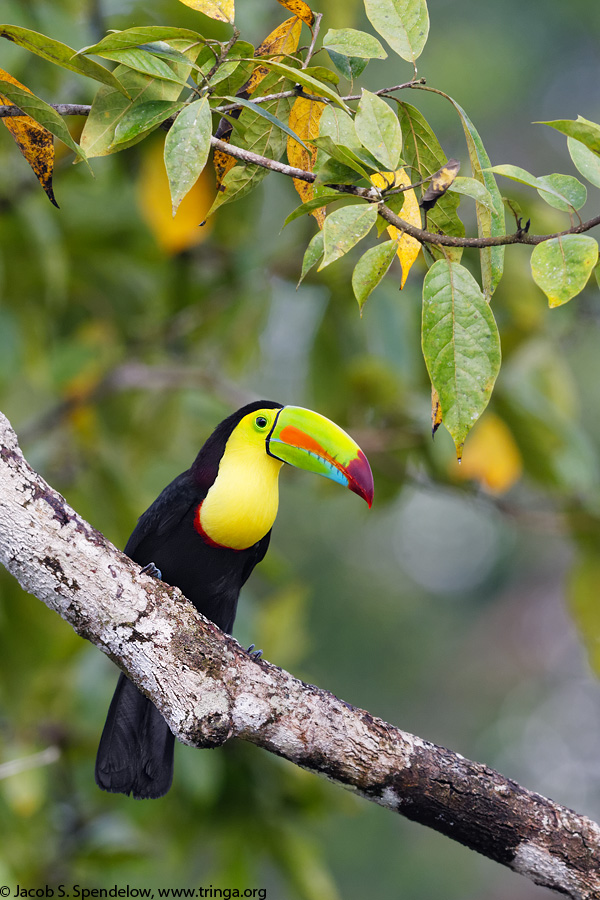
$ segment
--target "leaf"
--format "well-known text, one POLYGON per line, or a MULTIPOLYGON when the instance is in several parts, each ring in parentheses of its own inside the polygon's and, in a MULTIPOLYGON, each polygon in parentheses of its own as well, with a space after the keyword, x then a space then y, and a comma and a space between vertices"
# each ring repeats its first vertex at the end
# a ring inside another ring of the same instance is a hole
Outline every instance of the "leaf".
POLYGON ((448 190, 468 196, 485 206, 490 212, 494 212, 494 205, 492 197, 485 185, 475 178, 457 176, 448 190))
POLYGON ((599 156, 575 138, 569 137, 567 141, 568 148, 573 162, 580 173, 593 185, 600 188, 600 160, 599 156))
MULTIPOLYGON (((302 20, 296 16, 293 16, 274 29, 257 48, 254 54, 255 58, 266 56, 271 56, 277 61, 285 55, 293 54, 297 50, 302 29, 302 20)), ((246 92, 250 95, 255 91, 259 84, 269 73, 269 69, 265 66, 260 65, 255 68, 246 85, 246 92)), ((254 62, 254 59, 246 59, 245 62, 254 62)))
MULTIPOLYGON (((299 97, 294 101, 288 120, 289 126, 304 140, 311 140, 319 134, 320 121, 325 105, 305 98, 299 97)), ((295 139, 289 138, 287 144, 287 154, 288 162, 293 166, 312 173, 316 162, 317 152, 314 148, 308 148, 304 143, 300 144, 295 139)), ((304 201, 303 205, 314 200, 315 194, 315 186, 299 179, 293 179, 294 186, 301 199, 304 201)), ((321 229, 325 218, 325 211, 323 206, 316 206, 310 210, 321 229)), ((287 218, 283 226, 296 217, 293 213, 287 218)))
POLYGON ((241 97, 228 96, 223 99, 236 103, 253 111, 258 115, 263 117, 286 133, 289 137, 298 142, 308 151, 308 149, 299 136, 286 124, 274 116, 261 104, 254 103, 241 97))
POLYGON ((94 61, 79 57, 74 49, 58 41, 26 28, 12 25, 0 25, 0 36, 9 40, 47 60, 65 68, 105 84, 125 93, 125 89, 116 77, 107 69, 94 61))
POLYGON ((426 42, 429 30, 429 17, 425 0, 365 0, 365 8, 368 18, 375 29, 387 42, 397 54, 414 65, 416 60, 421 53, 426 42))
POLYGON ((590 665, 596 674, 600 676, 600 604, 598 604, 598 585, 600 577, 600 560, 592 548, 583 551, 570 574, 567 586, 567 593, 569 604, 573 617, 586 649, 590 665))
POLYGON ((315 17, 313 12, 304 0, 278 0, 279 3, 285 8, 296 15, 310 27, 313 25, 315 17))
POLYGON ((531 259, 532 278, 547 296, 551 308, 563 305, 583 290, 598 260, 598 244, 592 237, 573 234, 547 240, 539 244, 534 248, 531 259))
MULTIPOLYGON (((400 289, 402 290, 406 282, 409 272, 421 249, 421 244, 416 239, 392 225, 387 225, 387 231, 390 236, 397 244, 397 253, 401 266, 401 278, 400 289)), ((421 227, 421 213, 415 192, 412 188, 403 192, 403 202, 401 210, 403 220, 417 227, 421 227)), ((372 176, 371 180, 375 187, 382 188, 391 183, 393 187, 409 184, 410 180, 405 170, 401 168, 394 173, 379 173, 372 176)))
POLYGON ((370 34, 354 29, 349 28, 345 29, 329 29, 323 40, 323 46, 329 53, 333 52, 339 55, 351 58, 378 59, 387 59, 387 53, 377 39, 370 34))
MULTIPOLYGON (((58 208, 54 195, 52 185, 54 166, 54 147, 52 134, 27 115, 17 117, 4 117, 2 121, 15 140, 20 151, 32 169, 51 202, 58 208)), ((27 88, 8 73, 0 68, 0 76, 5 80, 20 87, 25 91, 30 92, 27 88)), ((8 105, 13 105, 9 100, 8 105)))
MULTIPOLYGON (((563 204, 568 208, 571 206, 566 196, 558 191, 551 183, 534 176, 519 166, 509 165, 492 166, 491 171, 504 176, 514 181, 527 185, 536 189, 548 203, 556 208, 562 209, 565 206, 556 206, 557 201, 563 204), (550 198, 555 199, 552 204, 550 198)), ((553 176, 547 176, 548 179, 553 176)), ((569 176, 560 176, 566 178, 569 176)))
MULTIPOLYGON (((461 118, 467 144, 473 177, 486 188, 492 198, 493 210, 489 210, 487 206, 476 199, 476 210, 479 238, 498 237, 505 234, 505 218, 502 198, 494 177, 490 170, 490 161, 480 136, 467 114, 457 102, 449 98, 461 118)), ((504 246, 481 248, 480 257, 483 289, 486 299, 490 300, 502 277, 504 266, 504 246)))
MULTIPOLYGON (((351 149, 343 145, 336 144, 330 137, 326 136, 313 138, 313 143, 320 149, 324 150, 330 158, 355 171, 367 180, 369 175, 361 161, 351 149)), ((372 168, 377 169, 380 167, 375 163, 372 168)))
POLYGON ((136 47, 111 51, 103 51, 100 55, 109 60, 115 61, 145 75, 174 82, 183 85, 187 79, 178 76, 167 62, 154 56, 149 52, 136 47))
POLYGON ((234 0, 179 0, 185 5, 200 12, 213 19, 233 24, 234 20, 234 0))
POLYGON ((338 85, 340 80, 338 74, 323 66, 309 66, 302 70, 305 74, 317 79, 327 81, 335 85, 338 85))
POLYGON ((433 439, 443 420, 443 415, 438 393, 432 385, 431 390, 431 425, 432 437, 433 439))
POLYGON ((450 159, 436 172, 432 175, 427 188, 423 194, 419 206, 428 212, 446 192, 453 182, 460 168, 460 162, 455 159, 450 159))
POLYGON ((397 117, 385 101, 373 93, 363 89, 361 99, 359 103, 354 123, 357 136, 361 143, 386 169, 395 170, 398 164, 402 147, 402 132, 397 117))
POLYGON ((348 57, 338 53, 329 48, 328 53, 331 60, 340 73, 346 78, 351 81, 360 76, 368 64, 368 59, 357 57, 348 57))
POLYGON ((4 96, 13 104, 17 106, 45 129, 57 137, 79 156, 87 162, 86 155, 83 149, 76 144, 61 116, 49 105, 26 88, 5 79, 0 79, 0 93, 4 96))
POLYGON ((352 287, 359 306, 361 317, 363 307, 367 299, 383 278, 389 269, 398 249, 398 241, 391 240, 375 246, 366 251, 355 266, 352 276, 352 287))
MULTIPOLYGON (((92 157, 103 156, 129 147, 141 140, 146 132, 141 132, 129 140, 115 143, 115 132, 122 120, 135 107, 151 101, 176 101, 181 93, 182 85, 160 79, 156 79, 131 70, 124 66, 120 66, 115 70, 130 95, 128 99, 107 86, 101 86, 93 101, 91 110, 83 130, 81 143, 87 154, 92 157)), ((191 62, 186 66, 174 63, 173 68, 180 78, 187 78, 191 70, 191 62)), ((195 56, 195 49, 186 50, 187 43, 183 43, 175 49, 182 49, 185 55, 195 56)), ((173 41, 176 46, 180 41, 173 41)))
POLYGON ((214 180, 208 166, 182 201, 175 216, 172 215, 172 202, 167 175, 165 168, 162 141, 152 141, 144 144, 141 154, 140 170, 136 185, 139 206, 144 219, 152 232, 157 243, 164 253, 168 255, 178 254, 204 241, 211 232, 211 222, 198 226, 203 221, 214 197, 214 180))
POLYGON ((537 181, 554 191, 550 195, 547 190, 538 189, 539 195, 551 206, 557 209, 568 212, 580 209, 587 202, 587 189, 579 180, 572 176, 557 173, 539 177, 537 181), (554 192, 558 193, 564 200, 554 196, 554 192))
POLYGON ((492 311, 475 279, 463 266, 444 260, 438 260, 426 274, 423 289, 422 344, 425 360, 433 387, 437 391, 443 412, 443 422, 453 438, 460 459, 463 445, 469 431, 488 404, 500 366, 500 339, 492 311))
POLYGON ((535 122, 534 124, 545 124, 582 143, 596 154, 600 155, 600 125, 597 124, 580 116, 575 120, 556 120, 535 122))
POLYGON ((475 428, 465 448, 460 467, 455 474, 457 478, 475 480, 491 494, 498 495, 506 493, 521 477, 523 466, 521 454, 511 431, 504 421, 489 411, 487 411, 475 428))
MULTIPOLYGON (((286 138, 281 129, 251 109, 243 109, 240 119, 245 129, 244 139, 239 142, 242 147, 260 155, 264 155, 272 159, 279 159, 285 148, 286 138)), ((225 175, 218 189, 218 194, 210 210, 209 215, 226 202, 240 198, 255 188, 268 173, 268 169, 256 165, 236 164, 225 175)), ((288 97, 281 97, 263 104, 265 108, 281 121, 288 119, 293 100, 288 97)), ((283 81, 283 87, 277 75, 269 75, 262 85, 265 94, 284 91, 288 84, 283 81)))
MULTIPOLYGON (((144 27, 137 27, 111 33, 97 43, 84 47, 77 54, 90 54, 101 55, 105 52, 115 51, 139 47, 144 44, 149 44, 160 41, 171 41, 175 40, 187 42, 187 48, 206 41, 198 32, 187 29, 168 26, 148 26, 144 27)), ((215 56, 211 54, 213 61, 215 56)))
POLYGON ((167 101, 155 100, 133 106, 121 119, 115 130, 114 140, 113 144, 128 142, 140 134, 144 134, 161 124, 172 115, 180 110, 184 105, 183 101, 167 101))
POLYGON ((206 164, 211 144, 212 118, 208 98, 205 96, 186 106, 177 117, 165 140, 165 164, 169 181, 174 216, 181 201, 195 183, 206 164))
POLYGON ((318 209, 323 209, 326 204, 342 199, 346 199, 342 193, 333 190, 323 189, 318 196, 312 198, 299 206, 291 213, 287 217, 284 222, 284 227, 296 219, 306 214, 311 213, 318 209))
POLYGON ((297 287, 298 288, 305 277, 308 273, 321 258, 324 251, 324 242, 323 231, 319 230, 312 238, 304 254, 301 275, 297 287))
POLYGON ((373 226, 377 217, 377 204, 364 204, 347 206, 332 212, 326 217, 323 229, 324 241, 324 257, 319 269, 321 270, 342 256, 366 236, 373 226))
MULTIPOLYGON (((423 180, 429 177, 446 163, 446 157, 435 135, 418 109, 401 101, 398 105, 398 113, 403 135, 404 145, 403 153, 406 163, 406 168, 414 175, 410 167, 414 167, 419 175, 412 180, 423 180)), ((431 230, 435 229, 441 233, 456 236, 464 236, 464 227, 457 213, 459 198, 451 192, 447 192, 428 215, 431 230)), ((460 261, 462 249, 449 247, 444 250, 449 258, 456 262, 460 261)), ((441 254, 432 248, 433 254, 441 254)))
POLYGON ((299 84, 306 88, 312 93, 325 97, 335 103, 349 113, 349 108, 338 94, 327 85, 310 76, 305 74, 304 70, 297 69, 279 62, 272 60, 264 60, 261 64, 283 75, 295 84, 299 84))

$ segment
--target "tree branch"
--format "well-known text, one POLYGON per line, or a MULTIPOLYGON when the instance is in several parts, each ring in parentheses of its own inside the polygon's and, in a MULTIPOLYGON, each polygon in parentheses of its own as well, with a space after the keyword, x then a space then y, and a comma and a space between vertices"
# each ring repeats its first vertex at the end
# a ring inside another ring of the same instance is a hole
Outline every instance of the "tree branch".
POLYGON ((24 460, 9 421, 0 413, 0 560, 24 587, 61 615, 80 634, 109 655, 155 703, 180 741, 198 747, 219 745, 234 736, 245 739, 293 762, 320 773, 372 801, 429 826, 543 885, 580 900, 600 897, 600 828, 593 821, 526 789, 489 768, 402 731, 312 685, 308 685, 266 661, 255 662, 237 642, 199 614, 180 592, 140 573, 140 569, 74 512, 24 460))
MULTIPOLYGON (((568 235, 585 233, 600 224, 600 215, 559 232, 540 235, 532 235, 520 229, 512 234, 486 238, 462 237, 433 233, 413 225, 400 218, 387 207, 383 201, 377 199, 371 189, 350 185, 326 185, 342 192, 362 197, 372 202, 378 202, 378 211, 384 220, 424 244, 435 244, 443 246, 477 249, 515 244, 536 245, 551 239, 568 235)), ((311 183, 317 181, 314 173, 291 166, 254 153, 218 139, 213 136, 210 143, 213 147, 245 163, 259 166, 289 177, 311 183)), ((89 115, 90 105, 67 104, 51 104, 60 115, 89 115)), ((17 106, 0 106, 0 118, 25 115, 17 106)), ((375 93, 383 95, 404 88, 418 85, 420 81, 412 81, 391 88, 381 89, 375 93)), ((288 91, 280 94, 254 100, 256 101, 296 95, 297 91, 288 91)), ((342 98, 348 100, 359 99, 357 95, 342 98)), ((163 125, 168 128, 173 120, 167 120, 163 125)), ((236 107, 232 105, 218 110, 224 111, 236 107)))

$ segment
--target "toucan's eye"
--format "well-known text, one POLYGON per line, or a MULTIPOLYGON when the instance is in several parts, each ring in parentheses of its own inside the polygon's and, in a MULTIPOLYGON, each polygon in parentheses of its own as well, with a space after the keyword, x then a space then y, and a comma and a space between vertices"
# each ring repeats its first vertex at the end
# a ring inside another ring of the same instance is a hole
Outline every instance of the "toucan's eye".
POLYGON ((255 423, 258 428, 263 429, 267 426, 268 422, 267 418, 263 416, 259 416, 255 419, 255 423))

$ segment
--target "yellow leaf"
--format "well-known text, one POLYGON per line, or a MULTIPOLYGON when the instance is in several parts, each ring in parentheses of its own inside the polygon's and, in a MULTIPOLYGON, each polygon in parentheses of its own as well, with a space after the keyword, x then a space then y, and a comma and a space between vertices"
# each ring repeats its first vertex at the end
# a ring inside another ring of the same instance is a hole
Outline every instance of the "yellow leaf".
MULTIPOLYGON (((32 169, 51 202, 58 207, 53 193, 52 182, 54 163, 54 148, 53 135, 28 115, 18 117, 4 117, 2 121, 13 137, 18 146, 20 151, 32 169)), ((30 93, 28 88, 7 72, 0 68, 0 77, 30 93)), ((14 105, 0 93, 1 102, 5 105, 14 105)))
POLYGON ((504 493, 520 478, 522 471, 522 457, 510 430, 503 420, 488 411, 473 430, 472 435, 465 445, 460 468, 453 472, 460 478, 476 480, 491 493, 498 494, 504 493))
MULTIPOLYGON (((409 272, 421 249, 421 244, 409 235, 389 224, 387 230, 392 240, 399 240, 397 255, 401 265, 402 272, 400 288, 403 289, 409 272)), ((414 189, 404 191, 404 201, 401 212, 401 218, 410 224, 420 228, 422 224, 419 205, 414 189)), ((371 176, 372 183, 379 188, 389 187, 392 182, 395 188, 411 182, 405 171, 402 167, 394 173, 376 173, 371 176)))
POLYGON ((310 27, 313 25, 315 16, 313 12, 304 0, 278 0, 279 3, 291 12, 296 15, 310 27))
MULTIPOLYGON (((285 21, 266 37, 255 51, 255 57, 268 56, 277 61, 281 60, 282 55, 294 53, 298 47, 302 26, 302 20, 296 15, 285 21)), ((249 96, 255 91, 258 85, 269 73, 269 68, 260 65, 253 72, 244 89, 249 96)))
MULTIPOLYGON (((302 140, 310 140, 319 136, 319 121, 325 107, 323 103, 313 101, 298 96, 289 114, 288 125, 302 140)), ((292 138, 288 136, 287 149, 287 155, 290 165, 312 172, 316 160, 317 150, 314 146, 307 149, 292 138)), ((314 193, 314 185, 299 179, 293 179, 294 186, 303 203, 313 199, 314 193)), ((311 212, 321 229, 325 219, 325 208, 321 207, 311 212)))
MULTIPOLYGON (((217 192, 222 190, 221 186, 226 175, 236 164, 236 158, 216 148, 213 152, 213 166, 215 171, 217 192)), ((226 143, 230 142, 231 134, 223 136, 222 140, 226 143)))
POLYGON ((431 394, 431 405, 432 409, 431 413, 432 431, 432 436, 434 436, 443 420, 443 417, 441 405, 438 393, 432 385, 431 394))
POLYGON ((179 0, 184 4, 204 14, 213 19, 233 24, 234 20, 234 0, 179 0))
POLYGON ((212 177, 205 167, 198 180, 182 201, 175 216, 172 217, 170 194, 167 175, 164 164, 162 142, 156 141, 149 146, 143 159, 138 185, 138 195, 140 208, 143 216, 158 243, 166 254, 173 255, 202 242, 211 230, 211 224, 201 225, 214 198, 215 191, 212 177))

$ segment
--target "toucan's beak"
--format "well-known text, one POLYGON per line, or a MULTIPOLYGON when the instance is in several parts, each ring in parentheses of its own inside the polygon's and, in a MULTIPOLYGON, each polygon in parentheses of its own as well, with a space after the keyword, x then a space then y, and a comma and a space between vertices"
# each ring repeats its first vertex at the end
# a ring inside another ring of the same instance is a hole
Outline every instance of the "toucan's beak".
POLYGON ((374 490, 373 479, 368 460, 360 448, 350 436, 330 420, 310 410, 293 406, 285 406, 279 412, 266 442, 267 452, 276 458, 296 467, 323 475, 345 486, 365 499, 371 508, 374 490))

